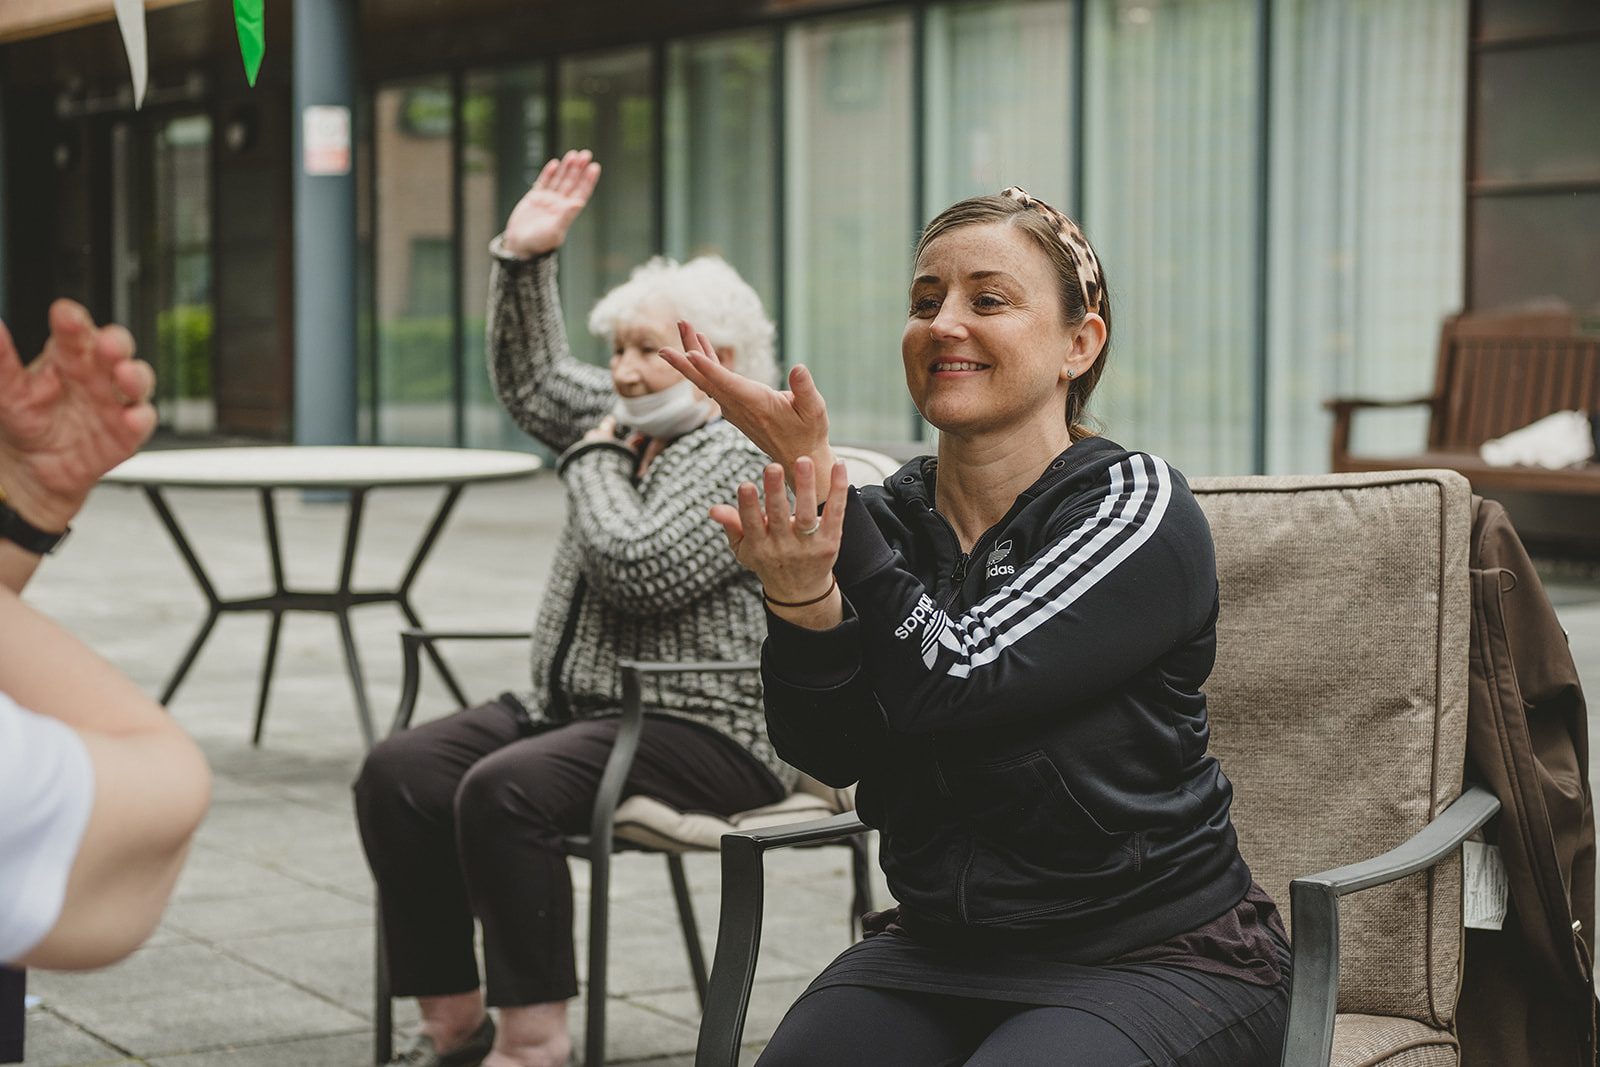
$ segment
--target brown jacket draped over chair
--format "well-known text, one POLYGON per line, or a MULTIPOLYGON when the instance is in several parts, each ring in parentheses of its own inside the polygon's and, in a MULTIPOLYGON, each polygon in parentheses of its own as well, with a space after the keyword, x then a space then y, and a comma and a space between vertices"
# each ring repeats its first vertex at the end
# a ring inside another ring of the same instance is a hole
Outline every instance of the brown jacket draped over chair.
POLYGON ((1502 813, 1485 829, 1486 839, 1499 848, 1509 881, 1509 905, 1502 930, 1467 930, 1461 996, 1457 1019, 1465 1067, 1554 1067, 1595 1064, 1595 1006, 1593 960, 1596 843, 1588 765, 1587 713, 1578 674, 1563 630, 1524 547, 1499 503, 1475 498, 1470 564, 1473 589, 1466 777, 1486 785, 1501 801, 1502 813))

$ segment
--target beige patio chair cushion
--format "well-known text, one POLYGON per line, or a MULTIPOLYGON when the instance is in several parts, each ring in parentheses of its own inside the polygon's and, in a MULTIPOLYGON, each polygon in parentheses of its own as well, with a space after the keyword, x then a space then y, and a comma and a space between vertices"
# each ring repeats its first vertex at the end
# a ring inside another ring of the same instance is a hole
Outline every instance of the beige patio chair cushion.
MULTIPOLYGON (((1215 534, 1221 599, 1217 665, 1207 685, 1214 751, 1235 787, 1234 817, 1244 855, 1258 880, 1288 913, 1290 879, 1374 856, 1415 834, 1459 795, 1463 772, 1468 675, 1470 490, 1464 478, 1447 470, 1285 478, 1197 479, 1193 486, 1215 534)), ((1363 1051, 1339 1050, 1335 1063, 1455 1063, 1448 1032, 1453 1026, 1461 942, 1459 857, 1425 873, 1344 899, 1341 929, 1340 1034, 1363 1051), (1410 1059, 1382 1059, 1382 1050, 1411 1042, 1410 1059)))
POLYGON ((1429 1027, 1410 1019, 1365 1015, 1341 1015, 1335 1020, 1335 1048, 1330 1067, 1455 1067, 1458 1061, 1458 1043, 1450 1033, 1429 1027))
POLYGON ((750 829, 825 818, 854 808, 854 787, 834 789, 802 773, 793 793, 777 803, 727 817, 697 812, 682 812, 652 797, 637 795, 628 798, 618 805, 614 824, 616 837, 656 850, 674 852, 719 850, 722 835, 737 829, 750 829))

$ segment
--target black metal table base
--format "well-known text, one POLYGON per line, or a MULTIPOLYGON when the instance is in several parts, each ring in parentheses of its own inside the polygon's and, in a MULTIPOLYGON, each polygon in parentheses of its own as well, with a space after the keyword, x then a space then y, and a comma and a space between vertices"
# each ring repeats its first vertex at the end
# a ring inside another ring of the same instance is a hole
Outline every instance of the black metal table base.
MULTIPOLYGON (((293 611, 328 613, 335 616, 340 631, 346 668, 352 686, 360 728, 368 749, 374 744, 375 734, 360 661, 349 616, 351 608, 372 604, 393 603, 413 628, 423 625, 410 601, 410 590, 464 488, 460 485, 449 485, 396 590, 355 590, 351 586, 367 489, 349 488, 350 500, 338 586, 332 591, 294 590, 287 588, 272 488, 258 489, 272 573, 273 591, 265 596, 221 599, 158 486, 144 486, 145 493, 207 601, 207 614, 161 693, 160 703, 167 704, 181 685, 222 614, 262 612, 271 616, 254 720, 252 744, 260 743, 284 613, 293 611)), ((466 696, 435 647, 430 643, 426 650, 457 703, 466 705, 466 696)))

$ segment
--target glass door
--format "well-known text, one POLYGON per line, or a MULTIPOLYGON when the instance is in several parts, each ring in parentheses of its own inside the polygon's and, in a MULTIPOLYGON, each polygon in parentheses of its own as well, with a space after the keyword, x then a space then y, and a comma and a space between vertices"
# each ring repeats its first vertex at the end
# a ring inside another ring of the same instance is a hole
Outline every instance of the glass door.
POLYGON ((125 323, 134 334, 141 355, 153 364, 157 377, 156 402, 162 428, 181 435, 212 434, 216 426, 212 348, 211 119, 203 113, 135 117, 115 123, 111 131, 112 312, 114 321, 125 323))

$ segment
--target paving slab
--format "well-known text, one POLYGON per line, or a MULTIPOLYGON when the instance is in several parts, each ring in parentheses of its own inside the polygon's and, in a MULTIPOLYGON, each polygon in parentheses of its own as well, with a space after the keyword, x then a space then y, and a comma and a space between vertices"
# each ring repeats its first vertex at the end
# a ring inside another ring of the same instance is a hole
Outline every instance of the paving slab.
POLYGON ((44 1008, 37 1008, 28 1012, 26 1018, 26 1064, 30 1067, 80 1067, 118 1065, 133 1062, 125 1058, 123 1052, 44 1008))

